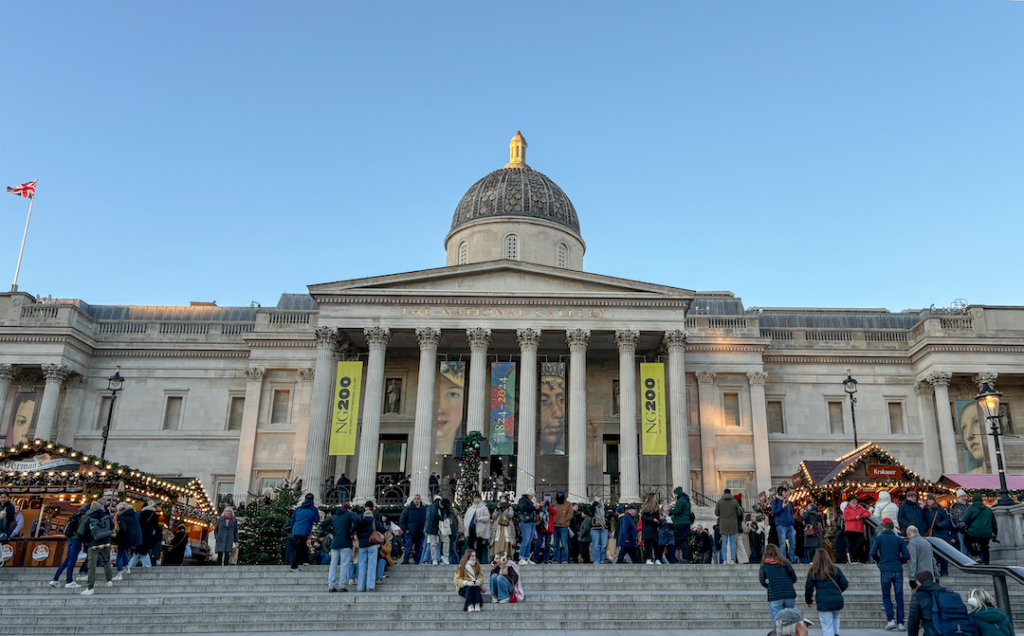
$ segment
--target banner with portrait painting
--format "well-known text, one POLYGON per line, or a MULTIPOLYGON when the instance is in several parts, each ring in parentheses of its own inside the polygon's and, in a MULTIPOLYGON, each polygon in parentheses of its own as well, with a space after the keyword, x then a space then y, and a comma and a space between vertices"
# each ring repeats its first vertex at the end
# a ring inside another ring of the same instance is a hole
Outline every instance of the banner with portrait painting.
POLYGON ((335 385, 333 400, 333 409, 329 450, 329 456, 350 456, 355 455, 359 409, 362 368, 362 361, 342 361, 337 363, 337 377, 335 385))
POLYGON ((665 414, 665 372, 663 363, 642 363, 640 367, 641 389, 641 397, 642 455, 667 455, 667 430, 665 414))
POLYGON ((545 362, 541 364, 539 405, 540 455, 565 455, 565 439, 566 363, 545 362))
POLYGON ((441 361, 438 388, 438 406, 436 426, 436 438, 435 455, 454 455, 454 443, 461 435, 464 412, 465 382, 466 363, 461 361, 441 361))
POLYGON ((514 451, 515 417, 515 394, 516 362, 492 362, 491 367, 490 431, 490 449, 492 455, 512 455, 514 451))
POLYGON ((979 404, 973 400, 955 400, 955 407, 957 418, 957 428, 961 439, 965 473, 986 474, 988 473, 985 451, 984 421, 981 417, 979 404))
POLYGON ((41 395, 35 391, 20 391, 15 394, 5 441, 7 447, 31 440, 34 436, 39 410, 38 406, 41 395))

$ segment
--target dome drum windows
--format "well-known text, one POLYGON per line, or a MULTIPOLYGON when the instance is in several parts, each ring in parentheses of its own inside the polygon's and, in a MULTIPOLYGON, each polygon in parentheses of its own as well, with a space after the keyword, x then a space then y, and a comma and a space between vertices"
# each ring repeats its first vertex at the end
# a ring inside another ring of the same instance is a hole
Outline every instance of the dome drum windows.
POLYGON ((459 245, 458 252, 458 265, 464 265, 468 263, 468 244, 464 241, 459 245))
POLYGON ((519 248, 519 237, 514 234, 508 234, 504 240, 504 247, 503 258, 506 260, 519 260, 520 253, 519 248))
POLYGON ((566 268, 568 259, 568 250, 567 246, 563 243, 559 243, 557 249, 557 260, 556 260, 558 268, 566 268))

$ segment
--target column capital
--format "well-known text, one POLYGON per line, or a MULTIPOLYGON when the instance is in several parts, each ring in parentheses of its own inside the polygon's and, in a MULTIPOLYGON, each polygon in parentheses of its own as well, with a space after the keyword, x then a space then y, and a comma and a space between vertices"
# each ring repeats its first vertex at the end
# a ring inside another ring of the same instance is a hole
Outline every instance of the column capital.
POLYGON ((78 374, 77 373, 69 376, 67 380, 67 384, 69 388, 83 388, 86 384, 86 379, 84 375, 78 374))
POLYGON ((521 348, 524 349, 531 348, 536 349, 539 345, 542 332, 535 329, 528 328, 524 329, 517 329, 517 339, 521 348))
POLYGON ((417 328, 415 331, 418 342, 421 349, 436 349, 440 341, 442 333, 440 329, 427 327, 425 328, 417 328))
POLYGON ((589 329, 575 329, 566 331, 566 340, 570 347, 570 349, 577 348, 585 348, 588 346, 591 333, 589 329))
POLYGON ((709 385, 713 384, 717 374, 715 372, 707 371, 697 371, 695 375, 699 384, 704 385, 709 385))
POLYGON ((15 374, 13 366, 8 364, 0 364, 0 382, 10 382, 14 378, 15 374))
POLYGON ((298 375, 301 381, 313 381, 315 378, 315 369, 310 367, 298 370, 298 375))
POLYGON ((70 374, 71 370, 67 366, 56 364, 44 364, 41 368, 47 383, 52 382, 62 383, 66 377, 70 374))
POLYGON ((751 386, 764 386, 768 377, 768 373, 761 371, 757 371, 755 372, 749 372, 746 374, 748 381, 751 386))
POLYGON ((267 369, 259 367, 253 366, 245 370, 245 374, 248 381, 253 382, 262 382, 267 369))
POLYGON ((934 388, 929 382, 925 381, 915 382, 914 386, 915 392, 919 395, 925 396, 930 395, 934 392, 934 388))
POLYGON ((668 348, 677 347, 681 347, 685 346, 687 335, 685 331, 680 330, 666 331, 663 337, 663 342, 668 348))
POLYGON ((926 380, 931 383, 934 388, 944 388, 948 389, 951 383, 952 375, 950 372, 934 372, 927 377, 926 380))
POLYGON ((390 340, 390 328, 377 327, 372 327, 364 328, 364 334, 371 349, 374 348, 386 348, 390 340))
POLYGON ((316 328, 314 331, 314 335, 318 348, 323 348, 334 349, 338 342, 338 330, 331 327, 322 326, 316 328))
POLYGON ((640 336, 640 332, 636 330, 616 330, 614 337, 620 351, 627 347, 631 347, 635 348, 639 341, 640 336))
POLYGON ((465 331, 469 342, 471 350, 486 349, 491 340, 492 333, 489 328, 470 328, 465 331))
POLYGON ((987 383, 993 390, 995 387, 996 381, 998 377, 998 373, 994 372, 980 372, 972 377, 974 384, 978 387, 979 391, 983 388, 983 385, 987 383))

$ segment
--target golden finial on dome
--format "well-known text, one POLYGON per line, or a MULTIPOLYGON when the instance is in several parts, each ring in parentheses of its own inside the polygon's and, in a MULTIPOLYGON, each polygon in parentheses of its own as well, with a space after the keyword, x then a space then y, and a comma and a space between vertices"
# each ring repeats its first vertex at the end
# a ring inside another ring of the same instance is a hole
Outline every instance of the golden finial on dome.
POLYGON ((519 130, 509 143, 510 151, 510 161, 505 167, 505 169, 531 169, 525 162, 526 149, 528 145, 525 139, 519 130))

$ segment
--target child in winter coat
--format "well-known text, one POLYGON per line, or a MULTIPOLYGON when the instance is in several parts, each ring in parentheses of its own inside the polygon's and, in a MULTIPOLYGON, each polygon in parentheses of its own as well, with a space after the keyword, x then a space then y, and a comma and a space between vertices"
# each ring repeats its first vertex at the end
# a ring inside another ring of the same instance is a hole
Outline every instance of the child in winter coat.
POLYGON ((782 555, 778 546, 770 544, 766 547, 764 556, 759 571, 759 583, 768 590, 768 597, 771 622, 774 627, 776 614, 783 609, 795 607, 796 592, 793 584, 797 581, 797 577, 790 563, 782 555))

